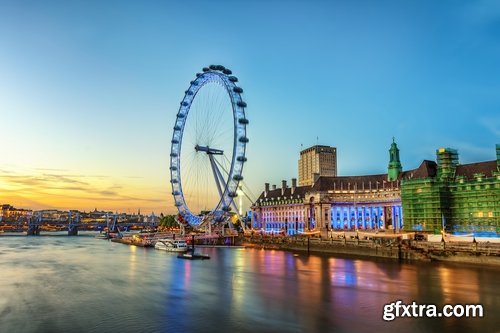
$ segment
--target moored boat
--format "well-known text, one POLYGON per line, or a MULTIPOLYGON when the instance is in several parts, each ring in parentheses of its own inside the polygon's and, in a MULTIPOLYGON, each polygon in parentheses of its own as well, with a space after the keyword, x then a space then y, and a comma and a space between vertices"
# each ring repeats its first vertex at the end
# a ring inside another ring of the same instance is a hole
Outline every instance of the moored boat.
POLYGON ((161 239, 158 239, 155 245, 155 249, 162 250, 169 252, 186 252, 188 249, 187 244, 185 240, 161 239))

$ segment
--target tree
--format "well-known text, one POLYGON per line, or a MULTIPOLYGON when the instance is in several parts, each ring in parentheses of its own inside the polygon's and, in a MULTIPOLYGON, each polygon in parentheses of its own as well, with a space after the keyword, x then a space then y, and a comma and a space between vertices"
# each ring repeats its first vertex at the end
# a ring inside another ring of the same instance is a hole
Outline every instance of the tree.
POLYGON ((174 228, 178 228, 179 226, 175 219, 175 215, 165 215, 161 214, 160 217, 160 227, 166 229, 174 228))

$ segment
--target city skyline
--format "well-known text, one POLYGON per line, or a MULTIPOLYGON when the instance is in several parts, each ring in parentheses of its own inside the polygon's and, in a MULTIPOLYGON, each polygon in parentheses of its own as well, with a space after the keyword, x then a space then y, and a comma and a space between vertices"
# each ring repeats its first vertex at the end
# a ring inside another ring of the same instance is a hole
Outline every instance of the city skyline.
POLYGON ((244 90, 243 96, 248 104, 248 161, 243 171, 246 183, 257 197, 266 182, 274 184, 297 177, 297 163, 301 149, 318 144, 337 147, 338 175, 385 174, 389 159, 388 150, 394 136, 399 147, 404 170, 416 168, 423 159, 435 160, 435 151, 440 147, 457 148, 461 164, 495 159, 495 144, 500 142, 500 66, 500 5, 493 1, 451 3, 385 1, 375 5, 367 1, 294 1, 285 5, 279 1, 229 4, 225 1, 176 3, 142 3, 127 1, 114 4, 94 1, 83 3, 26 2, 22 4, 7 1, 0 4, 0 39, 4 47, 0 51, 0 113, 2 117, 2 143, 0 147, 0 202, 22 207, 92 210, 96 209, 131 212, 175 213, 169 179, 170 140, 179 103, 195 74, 209 64, 221 64, 233 70, 244 90))

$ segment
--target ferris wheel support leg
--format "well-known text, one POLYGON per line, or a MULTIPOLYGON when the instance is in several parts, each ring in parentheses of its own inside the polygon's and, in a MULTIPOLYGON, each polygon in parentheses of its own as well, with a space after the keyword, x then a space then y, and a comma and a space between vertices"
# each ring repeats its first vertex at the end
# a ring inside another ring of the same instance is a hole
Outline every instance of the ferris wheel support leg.
MULTIPOLYGON (((223 194, 221 186, 221 183, 224 188, 226 188, 226 184, 223 176, 220 170, 217 166, 216 162, 213 157, 212 154, 209 154, 209 158, 210 162, 214 175, 219 193, 219 194, 222 199, 223 194)), ((229 206, 230 205, 236 210, 234 211, 238 213, 238 209, 236 204, 234 200, 230 198, 229 206)), ((226 204, 225 201, 224 204, 226 204)))
MULTIPOLYGON (((240 216, 238 208, 233 198, 231 196, 230 201, 230 203, 229 203, 234 209, 236 213, 240 216)), ((221 173, 219 168, 215 164, 216 170, 224 187, 225 188, 226 188, 226 184, 224 180, 224 178, 221 173)), ((223 167, 219 164, 223 169, 225 171, 223 167)), ((218 162, 216 161, 214 160, 214 162, 218 162)))
MULTIPOLYGON (((217 166, 215 162, 215 160, 213 160, 211 154, 210 156, 211 160, 211 164, 213 161, 213 165, 212 168, 214 169, 218 176, 220 181, 224 187, 225 188, 226 188, 226 184, 224 180, 224 178, 220 170, 217 166)), ((229 204, 234 208, 236 213, 238 213, 238 209, 236 204, 232 197, 231 199, 230 197, 230 202, 229 204)), ((222 195, 220 192, 220 196, 222 197, 222 195)))
POLYGON ((214 175, 215 180, 219 194, 220 197, 222 198, 223 195, 220 182, 218 173, 220 173, 215 163, 213 156, 210 154, 209 153, 209 158, 211 167, 214 175))

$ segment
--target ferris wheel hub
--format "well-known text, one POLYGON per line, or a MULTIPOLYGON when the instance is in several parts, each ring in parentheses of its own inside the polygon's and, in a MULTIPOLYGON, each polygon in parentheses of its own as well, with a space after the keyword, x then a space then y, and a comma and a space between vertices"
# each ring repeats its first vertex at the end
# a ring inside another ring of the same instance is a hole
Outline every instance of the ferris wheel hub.
POLYGON ((223 155, 223 150, 212 148, 211 148, 208 146, 204 146, 197 145, 196 144, 195 149, 197 152, 205 152, 209 155, 223 155))

